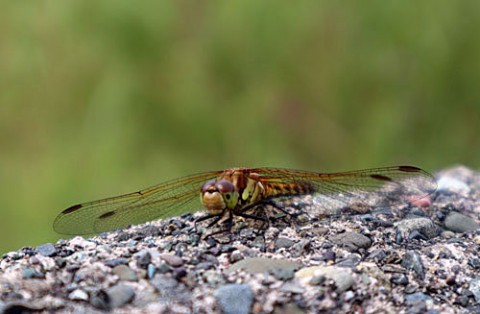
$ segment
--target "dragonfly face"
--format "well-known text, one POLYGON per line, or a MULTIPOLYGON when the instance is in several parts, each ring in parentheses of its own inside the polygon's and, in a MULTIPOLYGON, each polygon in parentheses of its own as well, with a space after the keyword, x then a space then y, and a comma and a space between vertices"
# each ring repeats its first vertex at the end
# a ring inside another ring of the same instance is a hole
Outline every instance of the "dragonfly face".
POLYGON ((136 192, 91 202, 74 205, 64 210, 56 217, 53 226, 58 233, 67 234, 91 234, 111 230, 133 224, 138 224, 156 219, 196 212, 204 207, 208 211, 209 217, 222 216, 226 213, 248 218, 245 209, 262 206, 270 201, 315 193, 322 200, 320 206, 327 204, 339 207, 347 207, 355 201, 365 204, 372 200, 388 200, 390 205, 406 203, 423 198, 436 190, 436 182, 432 175, 418 168, 410 166, 394 166, 389 167, 334 173, 322 173, 276 168, 233 168, 222 171, 212 171, 193 175, 173 180, 136 192))
POLYGON ((219 215, 223 214, 227 210, 233 210, 237 206, 238 198, 238 192, 232 182, 222 179, 218 181, 214 180, 210 180, 205 183, 202 187, 201 192, 201 200, 203 204, 207 210, 211 215, 219 215))
POLYGON ((261 182, 258 174, 251 172, 245 168, 234 168, 225 170, 219 178, 207 181, 202 187, 200 196, 202 203, 210 215, 215 216, 224 214, 227 210, 237 214, 245 205, 253 204, 263 198, 265 194, 265 190, 261 182))

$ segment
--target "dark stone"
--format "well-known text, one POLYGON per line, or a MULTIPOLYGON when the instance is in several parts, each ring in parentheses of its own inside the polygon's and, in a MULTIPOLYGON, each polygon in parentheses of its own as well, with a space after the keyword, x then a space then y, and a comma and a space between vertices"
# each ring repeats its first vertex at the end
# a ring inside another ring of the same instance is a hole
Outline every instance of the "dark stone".
POLYGON ((394 273, 391 278, 391 282, 397 285, 401 285, 406 286, 409 282, 408 278, 405 274, 399 273, 394 273))
POLYGON ((37 251, 40 255, 44 256, 49 257, 56 255, 57 251, 55 247, 52 243, 47 243, 37 247, 37 251))
POLYGON ((149 252, 145 250, 144 250, 138 253, 137 261, 137 264, 139 268, 145 269, 147 268, 151 261, 151 256, 149 252))
POLYGON ((275 246, 277 249, 282 248, 289 248, 296 243, 292 240, 284 237, 279 237, 275 242, 275 246))
POLYGON ((446 228, 452 231, 457 232, 463 233, 464 232, 472 232, 480 228, 479 224, 473 219, 470 217, 461 214, 456 212, 451 212, 446 218, 444 223, 446 228))
POLYGON ((122 306, 132 301, 135 295, 134 289, 130 287, 125 285, 117 285, 108 289, 107 292, 109 299, 111 308, 114 308, 122 306))
POLYGON ((344 247, 348 250, 354 252, 358 251, 360 249, 365 249, 371 246, 371 241, 369 238, 362 234, 354 232, 346 232, 342 233, 330 237, 330 240, 336 244, 344 247))
POLYGON ((423 280, 425 277, 424 265, 423 264, 420 255, 415 251, 410 251, 406 252, 402 260, 401 264, 405 269, 409 270, 413 270, 419 278, 423 280))
POLYGON ((116 258, 108 260, 105 261, 104 264, 105 265, 112 268, 119 265, 124 265, 128 263, 128 259, 121 257, 123 258, 116 258))
POLYGON ((245 284, 237 285, 239 284, 230 284, 222 286, 215 291, 214 294, 216 297, 221 309, 223 314, 249 314, 253 301, 253 293, 249 285, 245 284))

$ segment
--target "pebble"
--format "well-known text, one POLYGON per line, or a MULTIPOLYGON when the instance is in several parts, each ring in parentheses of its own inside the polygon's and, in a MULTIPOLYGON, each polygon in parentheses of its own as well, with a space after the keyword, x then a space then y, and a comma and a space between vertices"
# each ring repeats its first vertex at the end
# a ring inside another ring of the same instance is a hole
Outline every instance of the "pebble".
POLYGON ((405 300, 405 304, 409 307, 409 313, 425 313, 427 309, 427 306, 426 301, 431 300, 431 298, 425 294, 421 292, 417 292, 406 296, 405 300))
POLYGON ((89 300, 89 296, 88 293, 81 289, 76 289, 70 293, 68 297, 70 300, 83 301, 87 301, 89 300))
POLYGON ((48 257, 54 256, 57 252, 56 248, 55 247, 52 243, 47 243, 42 245, 41 245, 36 248, 38 253, 43 256, 48 257))
POLYGON ((249 314, 253 301, 253 292, 248 284, 229 284, 220 287, 214 292, 223 314, 249 314))
POLYGON ((472 293, 477 303, 480 303, 480 277, 476 277, 469 282, 469 286, 468 290, 472 293))
POLYGON ((391 282, 397 285, 399 285, 406 286, 409 282, 408 278, 405 274, 399 273, 394 273, 391 278, 391 282))
POLYGON ((41 279, 45 278, 45 274, 43 272, 37 271, 37 270, 33 268, 27 267, 28 268, 24 268, 22 272, 22 277, 25 279, 29 279, 34 278, 41 279))
POLYGON ((150 263, 152 258, 150 253, 146 250, 142 250, 136 254, 137 259, 137 263, 138 267, 145 269, 147 268, 150 263))
POLYGON ((111 308, 116 308, 124 305, 132 301, 135 296, 135 291, 129 286, 120 284, 112 287, 107 290, 106 292, 108 296, 109 304, 111 308))
POLYGON ((336 244, 344 247, 348 250, 354 252, 358 251, 360 249, 365 249, 371 246, 371 240, 364 235, 356 232, 346 232, 330 236, 330 240, 336 244))
POLYGON ((287 260, 264 258, 260 257, 258 258, 246 258, 232 265, 227 269, 227 273, 231 273, 239 269, 243 269, 247 272, 252 274, 263 273, 268 273, 276 269, 281 269, 284 271, 294 271, 300 268, 302 266, 299 263, 287 260))
POLYGON ((295 273, 295 278, 299 279, 304 282, 311 282, 315 276, 323 276, 330 279, 334 281, 338 291, 342 292, 347 290, 351 288, 355 281, 353 277, 350 272, 346 269, 333 266, 313 266, 309 267, 306 267, 299 270, 295 273))
POLYGON ((174 291, 177 287, 179 285, 178 281, 171 277, 171 276, 164 274, 156 274, 150 282, 157 290, 163 294, 169 294, 174 295, 174 291))
POLYGON ((119 265, 123 265, 128 263, 128 259, 121 257, 122 258, 117 258, 106 260, 104 263, 105 266, 112 267, 112 268, 117 266, 119 265))
POLYGON ((480 226, 475 220, 470 217, 464 215, 457 212, 451 212, 446 218, 444 223, 446 228, 452 231, 457 232, 463 233, 464 232, 472 232, 480 228, 480 226))
POLYGON ((129 267, 125 265, 117 265, 119 266, 115 266, 112 270, 113 273, 118 276, 120 280, 133 281, 137 281, 138 279, 136 272, 134 271, 129 267))
POLYGON ((411 234, 415 231, 419 232, 422 235, 429 239, 433 238, 437 236, 441 233, 442 229, 435 224, 431 219, 424 217, 414 218, 404 219, 394 224, 396 226, 397 230, 400 234, 401 238, 401 242, 406 239, 411 239, 412 235, 411 234))
POLYGON ((304 293, 305 289, 298 284, 293 282, 286 282, 281 286, 280 291, 296 294, 300 294, 304 293))
POLYGON ((476 269, 480 269, 480 259, 478 258, 473 258, 468 261, 469 266, 470 265, 476 269))
POLYGON ((425 278, 425 273, 424 266, 421 259, 420 255, 415 251, 409 251, 404 254, 401 264, 402 266, 403 267, 408 270, 413 270, 418 277, 422 280, 425 278))
POLYGON ((285 281, 293 278, 295 273, 293 269, 291 268, 275 268, 270 271, 270 272, 274 277, 280 280, 285 281))
POLYGON ((178 267, 183 265, 184 263, 183 259, 182 258, 175 255, 167 254, 160 254, 160 258, 173 267, 178 267))
POLYGON ((282 248, 289 248, 295 244, 296 243, 292 240, 284 237, 279 237, 275 242, 275 246, 277 249, 282 248))
POLYGON ((437 182, 438 186, 437 187, 437 191, 439 192, 443 192, 460 194, 465 196, 468 195, 471 190, 469 186, 464 182, 459 179, 448 176, 442 176, 437 182))
POLYGON ((147 268, 147 275, 148 279, 152 279, 154 277, 156 270, 156 269, 155 265, 151 264, 149 264, 147 268))

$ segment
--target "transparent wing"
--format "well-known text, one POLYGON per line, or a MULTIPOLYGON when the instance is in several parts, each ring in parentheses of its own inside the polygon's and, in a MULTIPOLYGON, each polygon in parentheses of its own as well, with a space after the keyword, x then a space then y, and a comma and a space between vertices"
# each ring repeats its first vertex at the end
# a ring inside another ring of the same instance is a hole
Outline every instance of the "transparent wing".
POLYGON ((123 227, 130 224, 137 224, 160 218, 179 215, 201 209, 200 190, 203 183, 220 175, 224 171, 213 171, 194 175, 170 181, 136 192, 123 195, 75 205, 68 208, 61 212, 56 218, 53 225, 54 230, 59 233, 75 235, 80 234, 91 234, 123 227))
POLYGON ((378 168, 336 173, 318 173, 294 170, 273 168, 266 168, 250 169, 251 172, 260 174, 262 182, 269 183, 306 184, 312 187, 316 195, 314 200, 319 206, 334 207, 350 206, 355 203, 373 205, 386 200, 390 204, 406 203, 420 199, 434 192, 438 186, 433 176, 420 168, 409 166, 393 166, 389 167, 378 168))

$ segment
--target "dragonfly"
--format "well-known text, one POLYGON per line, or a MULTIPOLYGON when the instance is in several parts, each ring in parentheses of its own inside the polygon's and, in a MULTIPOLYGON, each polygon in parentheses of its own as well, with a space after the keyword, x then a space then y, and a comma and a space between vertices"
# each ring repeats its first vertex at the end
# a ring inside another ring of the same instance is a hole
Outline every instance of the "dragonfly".
POLYGON ((205 207, 207 214, 197 218, 196 222, 212 219, 209 227, 223 218, 230 220, 235 216, 265 220, 249 213, 249 209, 262 208, 268 205, 279 207, 275 200, 310 195, 319 195, 320 203, 331 203, 339 207, 348 206, 352 199, 362 202, 370 200, 387 200, 392 204, 403 204, 423 198, 434 192, 437 186, 434 176, 421 169, 413 166, 391 166, 385 167, 334 173, 321 173, 279 168, 231 168, 224 170, 200 173, 169 181, 136 192, 74 205, 62 211, 54 220, 53 227, 57 233, 70 235, 93 234, 142 223, 157 219, 193 213, 205 207))

